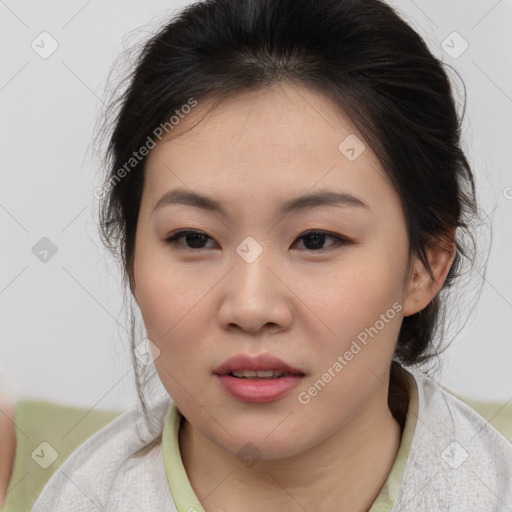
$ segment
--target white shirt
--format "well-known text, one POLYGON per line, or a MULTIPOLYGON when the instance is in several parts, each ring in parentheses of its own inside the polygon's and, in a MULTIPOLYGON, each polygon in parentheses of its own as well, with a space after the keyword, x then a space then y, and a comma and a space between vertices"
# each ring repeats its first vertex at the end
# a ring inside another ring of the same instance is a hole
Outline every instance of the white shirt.
MULTIPOLYGON (((407 369, 417 386, 418 413, 412 442, 400 485, 397 490, 392 512, 512 512, 512 444, 476 412, 417 369, 407 369)), ((164 462, 162 443, 153 444, 142 457, 132 458, 131 455, 147 446, 158 437, 150 434, 140 408, 132 408, 125 412, 82 444, 64 463, 50 479, 33 507, 31 512, 92 512, 97 510, 112 512, 178 512, 170 490, 164 462), (143 439, 138 438, 137 428, 143 439)), ((154 405, 152 413, 162 432, 172 401, 167 395, 154 405)))

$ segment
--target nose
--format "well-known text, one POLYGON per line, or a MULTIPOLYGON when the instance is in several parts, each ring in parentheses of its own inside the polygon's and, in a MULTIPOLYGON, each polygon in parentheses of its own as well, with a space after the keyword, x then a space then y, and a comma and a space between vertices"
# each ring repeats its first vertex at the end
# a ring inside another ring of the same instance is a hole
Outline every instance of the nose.
POLYGON ((226 330, 240 330, 253 334, 265 331, 272 333, 288 329, 293 319, 291 294, 286 284, 286 277, 275 261, 271 261, 264 250, 254 261, 249 262, 235 254, 233 264, 234 266, 222 282, 221 292, 222 294, 220 307, 218 313, 218 319, 222 327, 226 330))

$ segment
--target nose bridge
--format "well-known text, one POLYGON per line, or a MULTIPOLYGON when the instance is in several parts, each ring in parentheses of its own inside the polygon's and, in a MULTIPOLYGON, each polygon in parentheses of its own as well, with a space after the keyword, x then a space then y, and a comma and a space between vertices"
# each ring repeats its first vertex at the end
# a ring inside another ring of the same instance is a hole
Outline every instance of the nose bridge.
POLYGON ((233 267, 229 275, 227 286, 224 290, 220 312, 220 319, 225 325, 236 324, 243 329, 254 332, 267 324, 285 324, 290 318, 285 295, 286 289, 275 275, 277 266, 271 250, 259 243, 253 237, 247 237, 236 249, 233 260, 233 267))
POLYGON ((272 291, 269 281, 273 275, 267 267, 272 266, 271 257, 271 251, 267 244, 265 247, 252 236, 248 236, 235 248, 236 255, 234 261, 234 271, 232 276, 237 293, 249 294, 249 296, 254 295, 253 299, 257 299, 256 295, 260 296, 272 291))

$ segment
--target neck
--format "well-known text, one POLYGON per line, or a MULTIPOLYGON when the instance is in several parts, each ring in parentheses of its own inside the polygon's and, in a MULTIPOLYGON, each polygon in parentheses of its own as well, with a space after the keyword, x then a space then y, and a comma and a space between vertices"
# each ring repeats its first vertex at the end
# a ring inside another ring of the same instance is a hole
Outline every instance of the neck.
POLYGON ((309 450, 279 460, 259 460, 253 467, 245 467, 236 456, 226 452, 206 438, 184 419, 179 435, 180 449, 183 461, 193 489, 207 512, 254 512, 264 510, 285 510, 294 511, 315 510, 345 512, 363 512, 369 510, 386 480, 395 460, 402 434, 400 408, 393 406, 390 393, 390 408, 386 397, 375 396, 360 413, 341 429, 309 450))

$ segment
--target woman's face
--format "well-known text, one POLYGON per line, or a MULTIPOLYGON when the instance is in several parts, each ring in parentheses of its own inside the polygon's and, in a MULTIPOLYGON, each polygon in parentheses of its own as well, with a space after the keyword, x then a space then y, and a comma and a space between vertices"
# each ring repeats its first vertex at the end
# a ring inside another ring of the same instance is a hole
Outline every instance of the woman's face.
POLYGON ((280 458, 305 451, 360 420, 375 421, 386 411, 388 374, 401 323, 406 310, 408 246, 405 222, 400 200, 378 160, 349 119, 324 95, 297 85, 281 84, 226 99, 193 129, 176 137, 204 114, 211 103, 203 99, 147 156, 145 185, 137 228, 134 271, 136 295, 148 335, 160 352, 155 362, 162 383, 194 429, 215 445, 234 455, 249 445, 265 458, 280 458), (281 372, 283 368, 271 360, 265 365, 260 355, 277 358, 294 370, 290 376, 263 380, 269 373, 246 379, 225 374, 231 367, 221 368, 228 359, 241 354, 251 359, 237 365, 281 372), (206 196, 220 206, 215 210, 198 201, 161 200, 166 194, 179 189, 184 194, 206 196), (179 230, 197 231, 199 235, 185 235, 169 244, 166 239, 179 230), (320 200, 326 194, 346 194, 337 200, 320 200), (302 196, 321 198, 297 201, 302 196))

